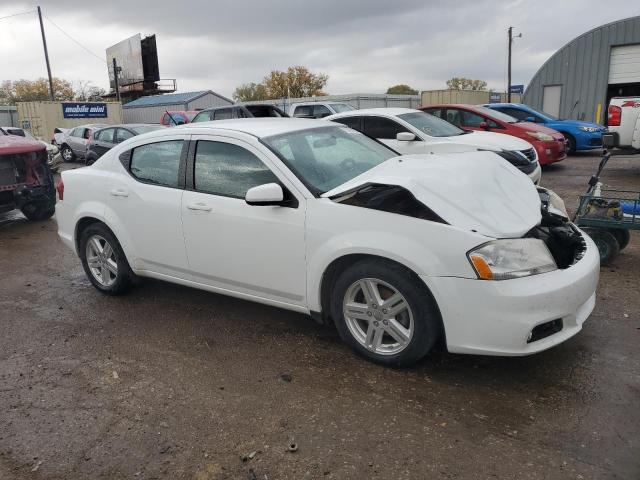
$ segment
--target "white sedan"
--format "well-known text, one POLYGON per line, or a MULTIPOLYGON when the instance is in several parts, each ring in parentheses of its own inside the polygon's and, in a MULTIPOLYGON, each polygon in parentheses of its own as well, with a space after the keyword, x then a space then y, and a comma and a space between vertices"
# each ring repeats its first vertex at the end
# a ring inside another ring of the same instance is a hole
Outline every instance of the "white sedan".
POLYGON ((318 321, 335 324, 342 338, 360 355, 386 365, 408 365, 422 358, 442 338, 451 352, 503 355, 526 355, 552 347, 577 333, 594 307, 599 267, 599 253, 591 240, 567 220, 553 192, 538 191, 525 175, 489 151, 458 154, 401 156, 355 130, 321 120, 281 119, 246 119, 191 124, 137 136, 114 147, 90 167, 63 172, 56 212, 59 237, 79 255, 88 278, 99 291, 116 295, 128 289, 136 276, 151 277, 309 314, 318 321))
POLYGON ((484 150, 495 152, 531 178, 534 183, 539 184, 541 177, 541 169, 535 149, 530 143, 517 137, 490 132, 466 131, 437 117, 419 110, 404 108, 375 108, 343 112, 324 119, 344 124, 382 142, 401 154, 448 153, 484 150))

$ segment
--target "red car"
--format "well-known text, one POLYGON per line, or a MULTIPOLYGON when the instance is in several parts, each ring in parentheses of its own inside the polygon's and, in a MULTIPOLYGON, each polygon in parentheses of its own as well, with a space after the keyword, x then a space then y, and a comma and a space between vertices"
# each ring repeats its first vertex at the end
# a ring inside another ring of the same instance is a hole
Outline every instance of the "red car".
POLYGON ((165 111, 161 116, 161 124, 165 126, 172 126, 185 124, 190 123, 193 119, 200 111, 165 111))
POLYGON ((48 157, 46 147, 40 142, 14 135, 8 135, 0 128, 0 213, 19 208, 29 220, 44 220, 54 215, 56 198, 53 176, 47 163, 48 157))
POLYGON ((461 104, 428 105, 419 109, 443 119, 465 130, 481 130, 512 135, 530 142, 537 152, 540 165, 546 165, 564 160, 567 155, 567 149, 565 137, 560 133, 552 129, 533 123, 520 121, 501 112, 480 106, 461 104))

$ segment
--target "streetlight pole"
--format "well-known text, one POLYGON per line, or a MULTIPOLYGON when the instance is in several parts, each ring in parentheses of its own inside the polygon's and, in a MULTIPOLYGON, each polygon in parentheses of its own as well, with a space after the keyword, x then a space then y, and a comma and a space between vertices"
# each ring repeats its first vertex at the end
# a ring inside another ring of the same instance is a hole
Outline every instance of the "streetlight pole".
MULTIPOLYGON (((511 72, 512 58, 512 45, 514 36, 513 35, 513 28, 511 25, 508 29, 508 68, 507 66, 508 72, 508 80, 507 97, 508 103, 511 103, 511 92, 512 76, 511 72)), ((516 37, 521 38, 523 34, 519 33, 516 37)))
POLYGON ((52 77, 50 63, 49 59, 47 46, 45 33, 43 23, 41 10, 40 6, 37 6, 37 11, 39 19, 40 26, 43 44, 46 64, 47 68, 49 85, 50 100, 54 102, 54 90, 52 77))

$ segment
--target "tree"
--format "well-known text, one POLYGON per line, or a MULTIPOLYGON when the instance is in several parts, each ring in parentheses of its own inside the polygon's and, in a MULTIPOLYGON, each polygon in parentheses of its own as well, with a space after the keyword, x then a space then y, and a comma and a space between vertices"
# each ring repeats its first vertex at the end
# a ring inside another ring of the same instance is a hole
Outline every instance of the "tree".
MULTIPOLYGON (((36 80, 29 80, 23 79, 15 81, 7 80, 2 82, 0 89, 0 101, 6 104, 13 104, 20 102, 50 100, 49 91, 49 84, 47 78, 40 78, 36 80)), ((73 100, 75 95, 70 81, 55 77, 53 78, 54 94, 54 100, 58 101, 73 100)))
POLYGON ((485 90, 487 86, 487 82, 482 80, 463 78, 465 77, 454 77, 446 82, 448 88, 454 90, 485 90))
POLYGON ((234 100, 238 102, 254 101, 265 100, 267 99, 267 93, 264 84, 257 84, 252 82, 250 83, 244 84, 236 88, 233 94, 234 100))
POLYGON ((322 89, 326 84, 328 80, 328 75, 320 73, 315 74, 311 72, 304 66, 295 66, 287 68, 287 71, 271 71, 263 80, 263 84, 267 94, 267 98, 272 99, 288 97, 292 98, 325 95, 322 89))
POLYGON ((413 95, 417 95, 419 92, 408 85, 404 84, 399 84, 388 88, 388 89, 386 93, 389 94, 394 94, 413 95))
POLYGON ((88 81, 78 81, 74 89, 74 99, 77 101, 83 101, 88 102, 99 101, 103 100, 102 96, 106 95, 105 89, 92 85, 92 82, 88 81))

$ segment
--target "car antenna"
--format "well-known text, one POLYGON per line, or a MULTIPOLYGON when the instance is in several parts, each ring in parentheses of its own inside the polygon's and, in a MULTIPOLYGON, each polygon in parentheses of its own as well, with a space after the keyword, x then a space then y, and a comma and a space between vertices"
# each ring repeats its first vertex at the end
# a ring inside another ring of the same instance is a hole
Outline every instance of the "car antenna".
POLYGON ((174 118, 169 112, 168 110, 165 110, 166 114, 168 115, 175 126, 178 126, 178 124, 174 118))

